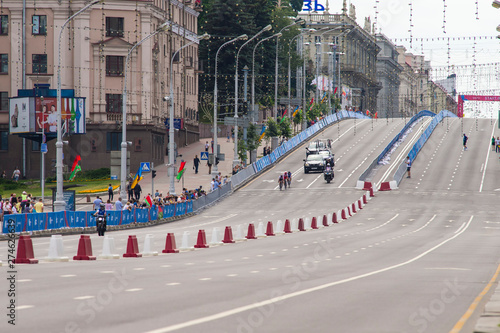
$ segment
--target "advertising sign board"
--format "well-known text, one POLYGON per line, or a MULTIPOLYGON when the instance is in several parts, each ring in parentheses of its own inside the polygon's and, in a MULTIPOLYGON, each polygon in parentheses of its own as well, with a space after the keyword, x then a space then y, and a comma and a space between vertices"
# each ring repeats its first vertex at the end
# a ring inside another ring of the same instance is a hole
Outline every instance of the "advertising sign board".
POLYGON ((9 125, 10 133, 27 133, 35 131, 35 121, 34 114, 30 111, 34 109, 34 98, 28 97, 21 97, 19 98, 11 98, 9 101, 9 125))
MULTIPOLYGON (((62 98, 61 103, 62 113, 61 111, 63 133, 72 134, 85 134, 86 130, 85 123, 85 98, 62 98)), ((43 100, 37 97, 35 103, 35 117, 36 121, 35 130, 37 133, 42 132, 42 126, 45 133, 55 133, 57 130, 57 97, 45 97, 43 100)))

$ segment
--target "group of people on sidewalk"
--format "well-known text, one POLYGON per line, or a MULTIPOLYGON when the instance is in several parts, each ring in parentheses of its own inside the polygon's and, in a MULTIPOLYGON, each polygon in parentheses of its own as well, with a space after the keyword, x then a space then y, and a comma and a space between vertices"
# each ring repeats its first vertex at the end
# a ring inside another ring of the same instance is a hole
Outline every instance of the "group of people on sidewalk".
POLYGON ((23 191, 21 196, 18 196, 13 192, 8 199, 2 199, 2 196, 0 194, 0 221, 3 221, 3 215, 6 215, 20 213, 42 213, 44 210, 43 200, 41 198, 37 200, 38 199, 27 193, 23 191))

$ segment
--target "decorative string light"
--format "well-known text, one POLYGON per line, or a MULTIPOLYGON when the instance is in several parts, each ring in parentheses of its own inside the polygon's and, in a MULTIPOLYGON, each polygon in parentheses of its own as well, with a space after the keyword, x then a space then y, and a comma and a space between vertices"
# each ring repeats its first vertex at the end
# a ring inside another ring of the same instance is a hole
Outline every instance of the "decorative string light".
POLYGON ((410 1, 409 4, 409 9, 410 15, 409 20, 410 28, 409 26, 410 39, 409 37, 410 43, 410 49, 412 48, 413 36, 413 10, 412 1, 410 1))
POLYGON ((443 30, 443 33, 446 34, 446 10, 447 6, 446 4, 446 0, 443 0, 443 28, 442 26, 443 30))

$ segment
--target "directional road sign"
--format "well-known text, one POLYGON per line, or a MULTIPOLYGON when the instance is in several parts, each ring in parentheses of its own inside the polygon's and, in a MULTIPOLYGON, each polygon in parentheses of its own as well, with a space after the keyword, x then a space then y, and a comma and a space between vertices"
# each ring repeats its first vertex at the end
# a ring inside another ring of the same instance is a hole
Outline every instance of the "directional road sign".
POLYGON ((204 151, 205 152, 201 152, 200 155, 200 160, 208 160, 208 157, 209 153, 204 151))
POLYGON ((249 125, 249 118, 246 117, 244 118, 225 117, 224 120, 224 125, 235 125, 235 119, 237 119, 237 125, 243 127, 248 127, 249 125))
POLYGON ((141 167, 142 172, 149 172, 151 171, 150 162, 141 162, 140 169, 141 167))

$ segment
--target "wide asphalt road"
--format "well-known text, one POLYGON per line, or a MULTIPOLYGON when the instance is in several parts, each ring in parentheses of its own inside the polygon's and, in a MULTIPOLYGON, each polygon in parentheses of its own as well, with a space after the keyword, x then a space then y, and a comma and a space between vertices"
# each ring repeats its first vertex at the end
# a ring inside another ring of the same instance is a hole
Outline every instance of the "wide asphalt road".
MULTIPOLYGON (((7 324, 8 288, 7 243, 0 243, 0 258, 5 264, 0 268, 3 317, 0 324, 1 332, 334 332, 469 332, 481 310, 482 298, 478 297, 496 274, 500 249, 500 221, 497 205, 500 186, 498 154, 491 151, 491 135, 497 136, 496 124, 490 120, 450 119, 439 125, 413 164, 411 179, 404 178, 398 190, 377 193, 361 211, 341 223, 313 230, 160 256, 84 262, 74 261, 33 265, 16 265, 16 327, 7 324), (462 147, 463 132, 470 137, 467 152, 462 147)), ((304 174, 302 165, 306 150, 302 147, 219 204, 194 217, 156 227, 107 233, 115 239, 117 254, 124 254, 127 235, 136 234, 141 248, 146 234, 155 235, 154 250, 162 252, 167 232, 175 232, 179 248, 184 231, 190 232, 189 240, 192 247, 199 229, 205 229, 209 242, 214 227, 232 226, 234 232, 239 224, 246 231, 247 224, 273 221, 276 229, 278 220, 319 217, 336 212, 356 202, 365 192, 355 189, 357 179, 406 123, 402 119, 386 120, 348 120, 331 126, 315 138, 332 139, 336 161, 334 182, 327 185, 320 174, 304 174), (291 188, 284 192, 276 188, 279 172, 290 171, 294 174, 291 188)), ((430 119, 423 119, 391 156, 391 163, 378 170, 373 182, 392 181, 391 166, 401 162, 430 119)), ((40 259, 47 255, 49 238, 38 238, 34 240, 35 254, 40 259)), ((66 255, 72 257, 76 252, 78 240, 76 236, 63 236, 66 255)), ((103 239, 91 234, 95 255, 101 252, 103 239)))

